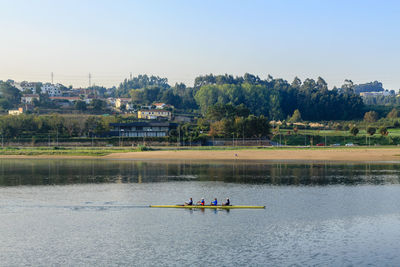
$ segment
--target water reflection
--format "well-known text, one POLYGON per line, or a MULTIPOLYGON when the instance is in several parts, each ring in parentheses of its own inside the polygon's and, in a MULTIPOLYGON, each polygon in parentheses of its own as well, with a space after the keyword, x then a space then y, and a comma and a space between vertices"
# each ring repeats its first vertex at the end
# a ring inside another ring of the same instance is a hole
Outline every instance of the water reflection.
POLYGON ((224 161, 219 162, 167 161, 122 161, 100 160, 32 160, 9 159, 0 161, 0 186, 29 185, 40 185, 92 183, 140 183, 178 181, 217 181, 233 183, 245 183, 283 185, 304 185, 357 184, 400 184, 400 166, 396 164, 350 164, 324 163, 290 163, 260 162, 224 161))

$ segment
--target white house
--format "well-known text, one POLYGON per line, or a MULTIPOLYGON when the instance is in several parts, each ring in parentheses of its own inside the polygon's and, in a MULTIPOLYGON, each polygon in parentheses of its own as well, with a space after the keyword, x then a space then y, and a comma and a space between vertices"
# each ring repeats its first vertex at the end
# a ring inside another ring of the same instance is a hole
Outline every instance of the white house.
POLYGON ((35 94, 26 94, 21 97, 21 102, 25 104, 32 104, 33 100, 35 99, 39 100, 39 95, 35 94))
POLYGON ((60 84, 56 84, 46 83, 42 85, 41 90, 42 93, 46 93, 50 96, 53 97, 57 96, 61 96, 61 89, 60 91, 61 86, 60 84))
POLYGON ((24 109, 21 107, 15 110, 8 110, 8 114, 11 115, 19 115, 24 113, 24 109))
POLYGON ((32 82, 22 81, 24 82, 16 82, 12 81, 11 84, 19 90, 22 91, 31 90, 35 95, 36 91, 36 83, 32 82))
POLYGON ((115 101, 115 107, 119 109, 121 108, 121 106, 125 104, 126 105, 126 109, 130 109, 131 108, 129 104, 132 100, 131 98, 117 98, 115 101))

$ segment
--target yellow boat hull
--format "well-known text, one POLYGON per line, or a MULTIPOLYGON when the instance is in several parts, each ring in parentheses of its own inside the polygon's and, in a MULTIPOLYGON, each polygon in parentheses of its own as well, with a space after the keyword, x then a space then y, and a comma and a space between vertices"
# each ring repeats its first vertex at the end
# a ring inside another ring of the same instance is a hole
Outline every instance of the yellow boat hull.
POLYGON ((191 209, 195 208, 208 209, 263 209, 266 207, 264 206, 236 206, 238 205, 232 206, 223 206, 219 205, 215 206, 207 205, 203 206, 197 205, 190 205, 192 206, 186 205, 187 206, 181 205, 150 205, 151 208, 182 208, 191 209))

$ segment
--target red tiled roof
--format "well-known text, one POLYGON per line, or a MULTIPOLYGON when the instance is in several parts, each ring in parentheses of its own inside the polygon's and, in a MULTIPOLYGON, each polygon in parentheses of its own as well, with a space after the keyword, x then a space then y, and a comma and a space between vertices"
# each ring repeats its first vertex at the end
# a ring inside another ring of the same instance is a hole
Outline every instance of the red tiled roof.
POLYGON ((156 109, 152 109, 150 110, 140 110, 140 112, 169 112, 171 111, 165 110, 156 109))
POLYGON ((67 97, 57 96, 55 97, 49 97, 50 99, 55 100, 80 100, 80 97, 67 97))

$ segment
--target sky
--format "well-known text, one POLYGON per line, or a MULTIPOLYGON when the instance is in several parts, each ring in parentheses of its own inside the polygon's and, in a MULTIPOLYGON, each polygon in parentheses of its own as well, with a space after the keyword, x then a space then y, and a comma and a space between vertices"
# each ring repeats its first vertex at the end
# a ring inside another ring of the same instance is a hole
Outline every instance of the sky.
POLYGON ((0 81, 6 79, 51 82, 51 72, 54 72, 54 82, 81 87, 88 86, 88 73, 92 75, 91 84, 116 87, 123 79, 141 74, 155 75, 168 78, 170 85, 180 81, 192 86, 195 77, 207 74, 223 74, 242 75, 247 72, 265 78, 269 75, 291 81, 296 75, 301 79, 323 77, 328 83, 330 88, 342 85, 345 79, 350 79, 355 83, 363 83, 378 80, 384 84, 384 88, 398 90, 400 86, 399 66, 400 62, 400 1, 340 0, 263 0, 148 0, 142 1, 104 0, 0 0, 0 81))

